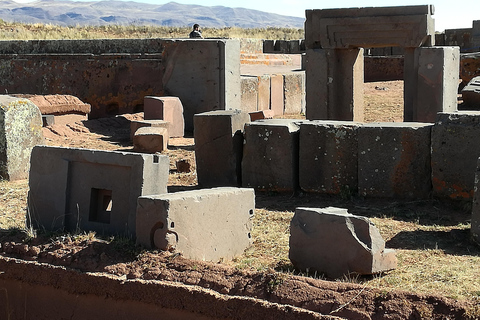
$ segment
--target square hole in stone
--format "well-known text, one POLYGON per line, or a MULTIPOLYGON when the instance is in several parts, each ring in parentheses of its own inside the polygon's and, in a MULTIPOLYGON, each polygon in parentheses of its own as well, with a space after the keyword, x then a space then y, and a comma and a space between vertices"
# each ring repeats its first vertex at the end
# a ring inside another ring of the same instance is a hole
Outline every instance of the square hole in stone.
POLYGON ((110 216, 112 208, 112 190, 92 188, 91 191, 90 204, 89 221, 95 222, 106 223, 110 223, 110 216))

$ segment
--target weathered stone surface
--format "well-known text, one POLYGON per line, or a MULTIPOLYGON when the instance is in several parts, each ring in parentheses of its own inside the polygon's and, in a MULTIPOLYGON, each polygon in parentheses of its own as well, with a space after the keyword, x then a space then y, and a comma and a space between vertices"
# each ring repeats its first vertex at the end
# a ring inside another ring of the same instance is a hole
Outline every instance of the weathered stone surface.
POLYGON ((245 139, 242 164, 242 186, 247 187, 252 187, 259 190, 292 191, 298 188, 298 149, 299 129, 298 120, 278 119, 266 119, 248 123, 245 126, 245 139))
POLYGON ((364 196, 407 198, 428 198, 431 193, 430 143, 433 124, 425 123, 369 123, 361 126, 358 130, 358 185, 359 193, 364 196))
POLYGON ((251 120, 249 114, 238 110, 226 110, 224 111, 215 111, 207 112, 195 115, 194 122, 195 153, 198 183, 201 187, 241 186, 241 167, 244 125, 251 120))
POLYGON ((169 169, 169 160, 167 156, 135 153, 66 148, 43 146, 35 146, 32 151, 29 185, 30 190, 28 200, 28 206, 31 217, 31 223, 35 229, 75 232, 79 230, 92 231, 102 234, 117 234, 134 237, 135 233, 137 198, 142 195, 166 193, 169 169))
POLYGON ((435 8, 431 5, 422 5, 419 6, 377 7, 312 10, 306 10, 305 39, 307 49, 320 48, 356 48, 361 47, 365 48, 390 46, 413 47, 419 47, 428 41, 428 36, 435 34, 433 15, 435 8))
POLYGON ((205 189, 150 196, 143 196, 138 199, 137 218, 137 244, 150 248, 179 252, 186 258, 199 260, 216 261, 223 259, 230 259, 242 253, 251 243, 251 219, 254 215, 255 203, 254 189, 247 189, 226 187, 222 188, 205 189))
POLYGON ((250 112, 257 111, 258 87, 258 78, 255 76, 241 76, 241 110, 246 112, 250 112))
POLYGON ((346 209, 330 207, 325 209, 313 208, 296 208, 295 213, 290 225, 290 242, 289 257, 295 267, 301 270, 315 271, 326 274, 329 278, 338 278, 345 275, 356 274, 373 274, 395 269, 397 262, 394 250, 385 248, 385 243, 378 230, 368 218, 349 214, 346 209))
POLYGON ((278 116, 284 114, 284 80, 282 74, 272 74, 270 77, 270 108, 274 113, 274 115, 278 116))
POLYGON ((335 194, 345 193, 347 195, 357 192, 358 184, 357 166, 358 159, 357 155, 358 151, 358 147, 357 134, 360 123, 353 122, 327 121, 315 120, 317 121, 305 121, 300 124, 299 153, 299 181, 301 189, 308 192, 315 192, 335 194))
POLYGON ((135 120, 130 122, 130 136, 132 141, 134 136, 134 135, 137 130, 142 127, 157 127, 164 128, 168 130, 169 130, 170 126, 170 122, 163 120, 135 120))
POLYGON ((480 76, 480 52, 474 52, 476 53, 461 54, 460 63, 460 77, 464 85, 471 81, 475 77, 480 76))
POLYGON ((183 137, 185 125, 184 126, 183 107, 181 102, 178 97, 164 97, 146 96, 144 99, 144 120, 161 120, 168 121, 170 124, 168 129, 169 137, 183 137))
POLYGON ((480 76, 476 77, 474 77, 462 90, 463 103, 470 108, 474 108, 479 111, 480 107, 480 76))
POLYGON ((258 76, 258 82, 257 103, 257 110, 266 110, 270 109, 270 75, 261 75, 263 76, 258 76))
POLYGON ((42 131, 42 118, 39 109, 29 100, 17 98, 5 95, 0 95, 0 178, 7 180, 12 180, 27 179, 29 170, 31 151, 34 146, 44 142, 42 131))
POLYGON ((284 74, 284 114, 299 114, 305 112, 305 71, 297 72, 288 73, 284 74))
POLYGON ((274 112, 271 110, 260 110, 262 111, 251 112, 249 113, 251 122, 252 121, 254 121, 262 119, 272 119, 274 116, 274 112))
POLYGON ((91 110, 90 104, 84 103, 78 98, 74 96, 68 95, 43 95, 21 94, 15 94, 13 96, 30 100, 33 103, 38 107, 42 115, 52 115, 75 114, 89 114, 91 110))
POLYGON ((474 194, 472 207, 471 230, 471 234, 473 239, 476 243, 480 245, 480 157, 477 161, 477 165, 476 169, 474 187, 474 194))
POLYGON ((434 195, 441 197, 445 197, 455 199, 472 199, 473 195, 475 174, 478 158, 480 157, 480 112, 472 111, 461 111, 453 113, 439 113, 437 121, 432 130, 431 162, 432 172, 432 180, 434 195))
POLYGON ((167 150, 169 135, 167 128, 157 127, 141 127, 136 131, 134 135, 133 140, 134 151, 141 152, 152 153, 161 152, 167 150))

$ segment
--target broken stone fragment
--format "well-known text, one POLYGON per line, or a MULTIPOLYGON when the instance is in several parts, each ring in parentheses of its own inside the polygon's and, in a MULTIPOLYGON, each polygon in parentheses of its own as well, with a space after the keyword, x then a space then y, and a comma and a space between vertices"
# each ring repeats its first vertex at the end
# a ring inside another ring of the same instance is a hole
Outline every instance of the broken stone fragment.
POLYGON ((300 270, 316 271, 322 273, 331 278, 337 278, 351 274, 374 274, 395 269, 397 264, 395 250, 385 248, 385 243, 378 230, 368 218, 349 214, 346 209, 329 207, 327 208, 296 208, 295 214, 291 222, 290 231, 290 242, 289 257, 293 265, 300 270))

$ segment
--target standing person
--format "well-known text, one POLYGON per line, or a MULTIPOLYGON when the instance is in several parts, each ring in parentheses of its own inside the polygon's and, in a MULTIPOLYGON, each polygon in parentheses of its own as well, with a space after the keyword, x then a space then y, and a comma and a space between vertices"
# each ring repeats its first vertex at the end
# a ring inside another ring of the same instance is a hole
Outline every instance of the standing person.
POLYGON ((190 32, 189 37, 190 38, 203 38, 201 30, 199 30, 199 24, 194 24, 193 26, 193 30, 190 32))

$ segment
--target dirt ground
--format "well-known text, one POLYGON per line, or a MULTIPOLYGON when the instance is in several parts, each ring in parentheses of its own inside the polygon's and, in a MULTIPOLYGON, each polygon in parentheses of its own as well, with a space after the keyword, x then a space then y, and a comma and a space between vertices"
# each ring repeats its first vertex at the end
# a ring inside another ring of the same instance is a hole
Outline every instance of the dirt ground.
MULTIPOLYGON (((27 233, 0 229, 0 253, 5 256, 63 266, 86 272, 102 272, 123 276, 127 279, 166 280, 209 288, 222 294, 254 297, 278 303, 296 306, 327 315, 337 316, 349 319, 476 319, 475 307, 468 303, 433 295, 422 295, 401 291, 383 290, 353 283, 323 280, 312 277, 303 277, 287 272, 280 272, 274 269, 264 270, 236 268, 227 263, 213 263, 188 260, 178 254, 167 252, 145 251, 132 245, 131 240, 119 238, 99 239, 92 234, 62 235, 41 234, 35 237, 27 233)), ((133 151, 129 137, 129 120, 142 118, 142 113, 105 119, 87 120, 80 116, 65 116, 56 118, 56 125, 43 129, 47 145, 109 150, 133 151)), ((401 81, 365 84, 366 121, 402 121, 403 106, 402 101, 403 85, 401 81)), ((169 150, 165 152, 170 158, 169 191, 178 191, 195 187, 197 183, 195 173, 194 142, 192 137, 170 139, 169 150), (191 166, 190 172, 178 172, 176 164, 178 160, 187 161, 191 166)), ((257 207, 269 210, 292 210, 300 200, 306 202, 338 205, 339 199, 314 195, 287 195, 257 194, 257 207)), ((389 206, 390 201, 371 203, 372 208, 389 206)), ((350 202, 345 205, 355 205, 358 210, 363 204, 350 202)), ((365 215, 371 215, 372 210, 365 209, 365 215)))

